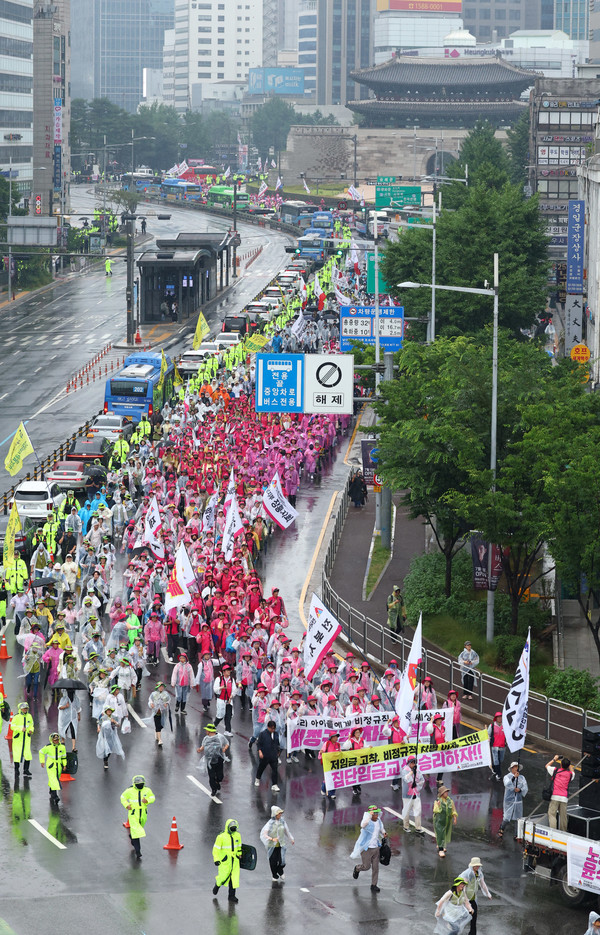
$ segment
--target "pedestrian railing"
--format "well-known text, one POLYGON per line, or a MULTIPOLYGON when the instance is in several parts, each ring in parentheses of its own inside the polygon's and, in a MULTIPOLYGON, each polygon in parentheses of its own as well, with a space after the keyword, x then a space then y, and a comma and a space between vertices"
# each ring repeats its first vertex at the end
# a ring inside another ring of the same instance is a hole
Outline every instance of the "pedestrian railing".
MULTIPOLYGON (((322 600, 343 626, 345 639, 362 651, 369 660, 384 668, 392 659, 396 659, 399 669, 403 670, 411 643, 352 606, 335 591, 329 580, 332 572, 349 505, 347 485, 338 504, 323 564, 322 579, 322 600)), ((583 728, 591 726, 600 726, 600 715, 532 691, 529 696, 528 721, 528 736, 538 738, 555 745, 558 753, 563 749, 580 750, 583 728)), ((449 690, 455 688, 462 694, 462 686, 459 661, 424 646, 423 653, 424 674, 431 676, 440 704, 444 701, 449 690)), ((486 673, 480 673, 474 689, 474 698, 468 708, 474 707, 478 714, 490 720, 503 706, 511 684, 486 673)))

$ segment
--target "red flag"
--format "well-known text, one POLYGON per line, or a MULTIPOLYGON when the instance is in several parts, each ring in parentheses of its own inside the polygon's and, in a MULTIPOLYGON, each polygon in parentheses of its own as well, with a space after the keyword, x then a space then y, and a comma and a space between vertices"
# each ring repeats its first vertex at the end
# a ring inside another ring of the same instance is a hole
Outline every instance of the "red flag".
POLYGON ((301 285, 300 292, 302 300, 302 307, 305 308, 307 301, 307 288, 306 283, 301 276, 301 285))
POLYGON ((325 291, 321 288, 318 276, 315 272, 314 283, 314 288, 315 296, 318 301, 318 311, 322 311, 325 304, 326 296, 325 291))

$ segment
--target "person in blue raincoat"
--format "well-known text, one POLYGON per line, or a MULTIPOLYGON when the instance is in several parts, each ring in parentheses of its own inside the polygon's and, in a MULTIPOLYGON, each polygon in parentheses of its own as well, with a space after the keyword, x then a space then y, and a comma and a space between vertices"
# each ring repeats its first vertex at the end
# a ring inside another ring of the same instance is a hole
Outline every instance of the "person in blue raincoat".
POLYGON ((81 520, 82 524, 82 535, 85 535, 87 531, 90 518, 92 513, 91 508, 90 500, 86 499, 84 506, 79 509, 78 514, 81 520))
POLYGON ((528 784, 526 779, 519 771, 519 763, 515 761, 510 764, 509 772, 505 775, 503 779, 505 790, 503 804, 503 820, 499 832, 499 837, 503 836, 504 830, 511 822, 523 817, 523 798, 528 794, 528 784))

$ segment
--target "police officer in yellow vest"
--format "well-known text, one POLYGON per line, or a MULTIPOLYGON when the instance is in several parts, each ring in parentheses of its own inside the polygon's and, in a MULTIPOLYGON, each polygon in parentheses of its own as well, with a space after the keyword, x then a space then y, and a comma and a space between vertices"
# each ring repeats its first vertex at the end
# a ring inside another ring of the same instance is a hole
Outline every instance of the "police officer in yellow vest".
POLYGON ((5 576, 8 587, 10 591, 13 595, 17 593, 25 590, 25 586, 29 579, 29 572, 23 559, 19 556, 15 556, 15 561, 9 564, 5 568, 5 576))
POLYGON ((46 769, 51 804, 58 804, 59 800, 58 792, 61 788, 60 777, 66 768, 67 763, 66 750, 65 746, 60 743, 60 735, 56 732, 52 732, 49 737, 49 743, 39 750, 39 759, 41 767, 46 769))
POLYGON ((118 461, 121 465, 126 459, 130 447, 128 442, 124 438, 120 438, 114 443, 112 455, 112 460, 118 459, 118 461))
POLYGON ((144 776, 138 775, 133 777, 132 786, 126 789, 121 796, 121 804, 128 810, 129 834, 132 846, 139 861, 142 857, 140 843, 140 839, 146 835, 144 828, 147 817, 147 806, 155 801, 155 796, 150 788, 146 786, 144 776))
POLYGON ((12 729, 13 735, 12 748, 15 776, 16 781, 19 776, 21 762, 24 768, 23 776, 30 779, 32 775, 30 770, 31 760, 31 738, 34 732, 34 722, 29 710, 28 702, 19 703, 17 714, 12 717, 12 729))

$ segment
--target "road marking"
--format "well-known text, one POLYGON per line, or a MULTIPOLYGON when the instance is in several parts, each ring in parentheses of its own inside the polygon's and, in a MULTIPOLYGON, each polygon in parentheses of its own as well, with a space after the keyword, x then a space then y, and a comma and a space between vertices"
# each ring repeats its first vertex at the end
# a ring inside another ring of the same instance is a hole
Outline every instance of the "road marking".
POLYGON ((208 789, 194 777, 190 775, 187 775, 187 778, 202 791, 210 798, 218 804, 223 804, 222 801, 215 796, 213 799, 213 797, 209 789, 208 789))
POLYGON ((128 702, 127 707, 131 715, 135 720, 142 728, 147 729, 147 725, 138 715, 131 706, 128 702))
POLYGON ((299 600, 299 614, 305 628, 307 627, 307 622, 303 607, 306 599, 306 595, 311 577, 313 573, 326 530, 327 525, 336 499, 338 495, 338 490, 332 494, 329 506, 324 519, 317 543, 314 550, 312 560, 302 588, 299 600))
POLYGON ((22 385, 25 381, 23 378, 22 380, 18 381, 16 385, 18 386, 22 385))
POLYGON ((28 819, 29 823, 33 825, 39 832, 55 845, 58 849, 67 849, 66 846, 59 841, 45 829, 34 819, 28 819))
MULTIPOLYGON (((387 806, 384 806, 384 810, 392 814, 398 818, 398 819, 402 820, 401 814, 387 806)), ((422 827, 422 831, 435 839, 435 834, 427 828, 422 827)), ((411 820, 409 824, 414 825, 414 821, 411 820)))
POLYGON ((0 395, 0 400, 4 399, 8 394, 9 393, 4 393, 1 397, 0 395))
POLYGON ((165 646, 161 647, 161 654, 166 662, 170 665, 175 665, 176 663, 175 662, 170 660, 167 654, 167 651, 165 646))

